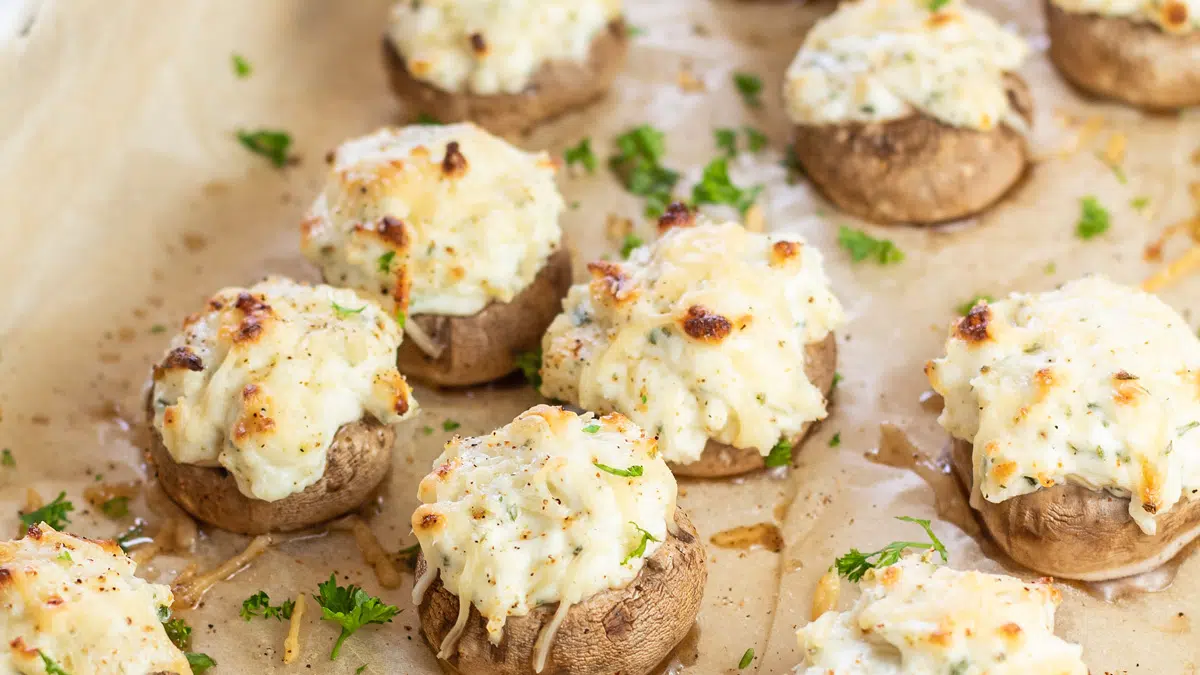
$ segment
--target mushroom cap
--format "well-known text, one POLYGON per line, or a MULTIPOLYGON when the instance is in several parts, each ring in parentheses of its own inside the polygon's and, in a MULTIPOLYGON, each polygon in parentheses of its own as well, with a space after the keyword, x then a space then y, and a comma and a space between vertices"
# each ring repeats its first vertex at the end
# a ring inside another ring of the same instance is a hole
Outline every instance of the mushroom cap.
POLYGON ((1200 535, 1200 500, 1183 499, 1171 509, 1157 517, 1158 533, 1152 536, 1145 534, 1129 516, 1130 500, 1068 482, 995 503, 985 500, 973 482, 972 444, 956 439, 951 453, 954 471, 963 484, 970 487, 972 506, 977 509, 988 532, 997 545, 1016 562, 1037 572, 1056 577, 1089 581, 1109 580, 1147 572, 1164 564, 1200 535))
POLYGON ((498 135, 522 132, 542 122, 583 106, 604 95, 624 65, 628 44, 627 30, 623 20, 616 20, 594 38, 586 62, 554 61, 545 63, 533 76, 526 90, 516 94, 479 95, 468 92, 447 92, 411 76, 403 58, 386 35, 383 40, 383 58, 392 89, 406 104, 411 116, 426 114, 444 123, 470 120, 498 135))
MULTIPOLYGON (((339 427, 328 450, 325 472, 319 480, 300 492, 276 501, 269 502, 246 496, 238 488, 236 480, 226 469, 178 463, 172 458, 152 422, 148 423, 152 438, 146 457, 156 470, 158 481, 169 496, 195 518, 228 531, 251 535, 300 529, 333 519, 360 507, 388 474, 391 463, 391 451, 395 438, 394 429, 369 417, 339 427)), ((148 399, 149 420, 154 418, 148 399)))
MULTIPOLYGON (((765 458, 757 448, 739 448, 710 439, 699 458, 694 462, 684 464, 667 462, 675 476, 701 478, 719 478, 733 476, 765 468, 765 458)), ((824 393, 827 405, 832 391, 837 362, 837 344, 835 334, 831 332, 822 340, 807 345, 805 372, 810 382, 824 393)), ((814 425, 810 421, 792 438, 793 456, 798 450, 801 442, 814 425)))
POLYGON ((561 310, 562 299, 570 288, 572 277, 570 255, 563 244, 549 257, 532 282, 509 302, 493 302, 471 316, 415 315, 408 317, 438 344, 446 346, 437 359, 431 359, 411 340, 404 340, 398 351, 398 368, 409 377, 432 385, 452 387, 476 385, 503 377, 516 369, 516 357, 521 353, 539 349, 545 330, 561 310))
MULTIPOLYGON (((884 223, 932 224, 963 218, 983 210, 1004 196, 1023 177, 1030 159, 1025 136, 1005 124, 986 131, 951 126, 920 112, 898 119, 874 123, 850 122, 833 125, 797 125, 794 145, 796 156, 809 178, 829 200, 845 212, 867 220, 884 223)), ((1026 121, 1032 123, 1032 101, 1027 84, 1017 75, 1005 73, 1005 81, 1011 103, 1026 121)))
MULTIPOLYGON (((661 662, 689 631, 699 611, 707 575, 705 553, 696 530, 682 509, 675 509, 675 530, 645 562, 641 571, 625 588, 601 591, 571 607, 553 639, 542 673, 558 675, 645 674, 661 662)), ((465 629, 447 661, 460 672, 481 675, 524 675, 534 672, 535 643, 544 625, 551 621, 559 604, 540 605, 525 616, 508 616, 500 644, 494 647, 488 640, 486 621, 472 604, 465 629)), ((459 612, 459 598, 445 589, 439 576, 425 593, 418 609, 424 636, 435 649, 454 626, 459 612)), ((416 574, 419 579, 428 566, 423 556, 418 556, 416 574)))
POLYGON ((1069 12, 1046 0, 1045 10, 1050 41, 1049 56, 1064 77, 1076 86, 1092 94, 1121 101, 1150 110, 1170 110, 1200 104, 1200 31, 1183 34, 1169 34, 1152 23, 1134 21, 1124 17, 1069 12))

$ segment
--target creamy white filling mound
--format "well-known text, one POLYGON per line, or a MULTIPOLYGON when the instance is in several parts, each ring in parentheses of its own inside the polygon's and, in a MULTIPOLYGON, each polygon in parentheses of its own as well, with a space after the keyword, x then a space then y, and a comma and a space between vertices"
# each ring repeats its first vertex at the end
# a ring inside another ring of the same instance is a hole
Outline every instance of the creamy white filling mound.
POLYGON ((1045 293, 1014 294, 999 302, 978 305, 952 327, 944 356, 927 364, 930 383, 946 400, 939 422, 955 437, 973 444, 974 478, 984 498, 994 503, 1066 482, 1130 497, 1130 515, 1147 535, 1156 533, 1156 515, 1168 511, 1181 499, 1200 498, 1200 340, 1179 314, 1153 295, 1090 276, 1045 293))
POLYGON ((153 423, 175 462, 225 468, 235 477, 240 492, 255 499, 275 501, 304 490, 324 475, 329 447, 339 427, 368 415, 385 424, 401 421, 417 409, 408 384, 396 368, 396 353, 403 337, 398 323, 378 306, 350 291, 323 285, 311 286, 274 276, 247 289, 226 288, 211 298, 205 311, 188 317, 181 333, 175 336, 163 361, 155 367, 152 395, 153 423))
POLYGON ((404 0, 393 5, 388 31, 389 38, 405 60, 408 71, 414 77, 446 91, 467 91, 477 94, 513 94, 525 90, 535 72, 549 61, 586 61, 593 39, 612 21, 622 16, 622 0, 404 0))
POLYGON ((509 302, 530 284, 559 245, 562 235, 558 220, 565 204, 555 185, 555 165, 546 153, 527 153, 469 123, 388 128, 345 142, 336 150, 325 188, 312 207, 302 227, 302 252, 320 268, 327 283, 353 288, 395 313, 458 315, 473 315, 492 302, 509 302))
POLYGON ((787 109, 793 123, 811 125, 885 121, 902 118, 919 111, 950 125, 986 131, 1003 124, 1022 131, 1027 125, 1009 101, 1003 74, 1017 70, 1029 51, 1023 39, 998 25, 994 19, 959 0, 951 0, 932 11, 930 0, 859 0, 842 3, 810 31, 787 72, 784 90, 787 109))

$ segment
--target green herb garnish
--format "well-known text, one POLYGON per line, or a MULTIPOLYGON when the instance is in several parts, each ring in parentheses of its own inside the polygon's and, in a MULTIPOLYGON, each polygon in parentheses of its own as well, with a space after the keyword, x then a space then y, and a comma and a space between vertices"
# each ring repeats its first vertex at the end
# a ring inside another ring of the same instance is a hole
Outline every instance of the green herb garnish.
POLYGON ((672 192, 680 176, 678 172, 662 166, 660 162, 665 151, 665 136, 662 132, 648 125, 641 125, 625 132, 615 139, 617 153, 609 158, 609 166, 625 188, 634 194, 645 198, 645 214, 650 217, 660 217, 672 200, 672 192))
POLYGON ((1106 232, 1110 227, 1110 214, 1098 201, 1095 197, 1089 196, 1081 199, 1081 215, 1076 227, 1076 234, 1080 239, 1089 240, 1106 232))
POLYGON ((377 262, 378 270, 383 273, 389 273, 390 271, 392 262, 396 255, 395 251, 387 251, 379 256, 377 262))
POLYGON ((872 259, 881 265, 886 265, 900 262, 904 260, 904 255, 891 240, 879 239, 873 237, 862 230, 857 230, 841 225, 838 232, 838 242, 841 247, 848 251, 853 262, 857 263, 868 259, 872 259))
POLYGON ((578 163, 586 169, 589 174, 595 171, 597 164, 597 159, 590 145, 590 137, 584 137, 576 146, 568 148, 564 151, 564 161, 568 167, 578 163))
POLYGON ((20 520, 25 529, 43 522, 56 530, 61 530, 71 522, 66 514, 74 510, 73 504, 65 499, 67 493, 62 492, 50 503, 27 514, 20 514, 20 520))
POLYGON ((660 541, 650 533, 639 526, 635 522, 629 521, 641 535, 641 539, 639 545, 628 554, 622 561, 622 566, 631 560, 643 556, 647 547, 647 543, 651 541, 657 542, 660 541))
POLYGON ((934 12, 938 11, 950 3, 950 0, 929 0, 928 7, 929 11, 934 12))
POLYGON ((150 327, 149 331, 153 334, 159 334, 167 332, 167 327, 162 324, 155 324, 150 327))
POLYGON ((362 312, 366 309, 366 304, 358 308, 350 308, 344 307, 335 302, 331 301, 332 307, 339 318, 346 318, 352 315, 358 314, 362 312))
POLYGON ((747 126, 743 126, 743 130, 747 138, 748 148, 751 153, 757 153, 766 147, 768 140, 766 135, 761 131, 752 127, 747 126))
POLYGON ((440 125, 444 124, 440 120, 426 112, 421 112, 416 116, 415 124, 420 125, 440 125))
POLYGON ((627 469, 621 469, 612 467, 598 462, 593 462, 594 466, 603 471, 621 477, 639 477, 643 475, 644 467, 640 465, 635 465, 631 466, 627 469))
POLYGON ((46 675, 71 675, 61 667, 61 666, 39 649, 37 652, 42 660, 46 675))
POLYGON ((542 383, 542 378, 540 374, 540 369, 542 361, 542 353, 540 348, 535 350, 518 354, 515 360, 516 367, 520 369, 525 378, 535 390, 540 390, 542 383))
POLYGON ((335 660, 344 641, 363 626, 371 624, 387 624, 400 611, 397 607, 386 604, 354 585, 343 587, 337 584, 335 575, 331 574, 329 580, 319 584, 319 595, 313 596, 322 609, 322 619, 336 623, 341 626, 341 632, 331 652, 330 659, 335 660))
POLYGON ((1188 432, 1200 426, 1200 421, 1193 421, 1181 426, 1177 430, 1177 436, 1182 436, 1188 432))
POLYGON ((1146 196, 1139 196, 1131 199, 1130 204, 1131 207, 1140 213, 1150 204, 1150 198, 1146 196))
POLYGON ((192 629, 183 619, 169 617, 161 623, 168 637, 173 644, 182 651, 186 651, 190 646, 192 629))
POLYGON ((869 569, 877 569, 889 566, 897 562, 904 551, 911 548, 922 549, 932 548, 938 552, 944 562, 948 561, 948 554, 946 548, 933 532, 929 521, 905 516, 896 519, 920 525, 930 538, 930 542, 915 542, 901 541, 893 542, 878 551, 866 554, 852 548, 850 552, 838 558, 835 563, 838 574, 854 582, 858 582, 869 569), (869 558, 877 558, 873 563, 869 558))
POLYGON ((582 429, 583 432, 592 434, 597 433, 600 429, 600 425, 594 423, 586 426, 582 429))
POLYGON ((792 457, 792 444, 784 438, 780 438, 776 445, 772 447, 764 462, 766 467, 771 468, 790 465, 792 457))
POLYGON ((16 466, 16 461, 10 449, 6 448, 0 451, 0 465, 11 468, 16 466))
POLYGON ((143 538, 145 526, 144 522, 138 522, 116 538, 116 542, 124 551, 128 551, 130 547, 138 543, 143 543, 136 540, 143 538))
POLYGON ((737 134, 734 129, 726 128, 714 129, 714 139, 717 148, 729 156, 735 156, 737 153, 737 134))
POLYGON ((276 168, 281 168, 287 165, 289 159, 288 152, 292 142, 292 137, 287 132, 271 130, 259 130, 253 131, 237 130, 237 138, 242 145, 252 152, 266 157, 276 168))
POLYGON ((975 305, 982 301, 986 303, 991 303, 995 302, 994 297, 985 294, 981 294, 973 297, 969 300, 958 305, 956 308, 957 313, 962 316, 966 316, 975 305))
POLYGON ((755 108, 761 107, 760 95, 763 87, 762 80, 756 75, 749 73, 737 72, 733 74, 733 81, 745 104, 750 107, 755 108))
POLYGON ((231 58, 234 72, 239 79, 244 79, 250 76, 252 72, 252 67, 248 60, 240 54, 234 53, 231 58))
POLYGON ((634 249, 641 247, 645 243, 642 238, 634 234, 627 234, 624 238, 620 252, 623 259, 627 259, 634 249))
POLYGON ((836 432, 831 438, 829 442, 829 447, 836 447, 840 446, 841 442, 840 432, 836 432))
POLYGON ((448 419, 443 422, 442 427, 444 431, 448 432, 453 431, 461 427, 461 425, 459 422, 452 420, 448 419))
POLYGON ((129 515, 128 502, 129 504, 129 497, 123 496, 117 496, 103 502, 101 506, 102 512, 110 518, 115 519, 123 518, 129 515))
POLYGON ((755 652, 753 648, 748 648, 744 653, 738 663, 738 669, 741 670, 750 666, 755 656, 755 652))
POLYGON ((245 600, 239 614, 246 621, 250 621, 253 617, 258 616, 280 620, 290 619, 294 608, 294 601, 289 599, 279 606, 271 606, 268 594, 261 590, 245 600))
POLYGON ((185 656, 194 675, 201 675, 217 664, 211 657, 204 653, 186 652, 185 656))
POLYGON ((710 162, 705 168, 700 182, 693 187, 692 200, 697 204, 727 204, 735 207, 743 215, 755 201, 762 190, 762 185, 743 189, 733 184, 728 174, 728 157, 718 157, 710 162))

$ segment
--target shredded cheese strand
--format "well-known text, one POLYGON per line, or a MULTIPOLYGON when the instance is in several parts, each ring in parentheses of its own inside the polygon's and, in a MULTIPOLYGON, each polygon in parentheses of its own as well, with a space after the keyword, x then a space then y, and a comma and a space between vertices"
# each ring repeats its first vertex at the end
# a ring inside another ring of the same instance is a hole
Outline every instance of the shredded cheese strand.
POLYGON ((350 524, 358 548, 365 562, 372 567, 381 586, 388 589, 398 588, 403 580, 401 574, 384 548, 368 525, 358 517, 351 517, 350 524))
POLYGON ((1191 248, 1184 254, 1168 264, 1166 268, 1159 271, 1147 278, 1142 284, 1141 289, 1148 292, 1156 292, 1179 281, 1183 277, 1200 268, 1200 245, 1191 248))
POLYGON ((299 637, 301 622, 306 608, 307 596, 302 592, 297 594, 290 621, 287 636, 284 642, 283 663, 288 664, 294 663, 299 654, 299 637))
POLYGON ((175 597, 172 609, 185 609, 194 608, 206 592, 217 583, 230 578, 248 566, 268 549, 273 543, 271 535, 260 535, 253 538, 244 550, 221 564, 213 570, 204 573, 194 579, 182 583, 177 580, 171 587, 175 597))

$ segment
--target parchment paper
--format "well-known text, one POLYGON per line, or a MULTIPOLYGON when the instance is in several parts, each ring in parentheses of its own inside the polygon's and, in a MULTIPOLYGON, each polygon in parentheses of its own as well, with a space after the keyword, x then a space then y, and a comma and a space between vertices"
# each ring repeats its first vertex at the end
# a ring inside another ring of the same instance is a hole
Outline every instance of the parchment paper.
MULTIPOLYGON (((64 489, 77 506, 71 530, 90 536, 110 536, 127 527, 89 509, 80 494, 101 473, 103 482, 142 478, 140 392, 170 333, 218 287, 252 282, 269 271, 315 279, 298 252, 298 221, 324 178, 323 155, 342 139, 403 119, 385 84, 378 51, 387 1, 48 0, 29 2, 31 25, 17 18, 0 51, 0 446, 12 448, 17 468, 0 468, 0 514, 12 522, 29 486, 48 499, 64 489), (287 129, 295 138, 300 163, 281 172, 237 145, 236 128, 287 129), (251 78, 235 79, 229 61, 236 51, 254 65, 251 78)), ((1024 69, 1039 107, 1034 147, 1048 158, 1079 132, 1062 119, 1104 118, 1103 131, 1075 154, 1043 160, 1017 194, 976 221, 938 229, 868 228, 895 241, 908 257, 900 266, 853 265, 835 243, 838 224, 858 225, 823 203, 803 182, 790 186, 780 162, 789 134, 779 95, 782 73, 811 23, 833 5, 723 0, 629 0, 629 22, 638 28, 626 70, 607 101, 518 139, 525 147, 559 151, 588 135, 603 155, 617 132, 646 121, 668 131, 667 165, 685 170, 684 192, 715 153, 712 128, 752 124, 770 134, 771 150, 734 162, 734 182, 766 184, 761 202, 769 228, 798 230, 821 249, 851 321, 840 335, 842 381, 829 419, 811 436, 792 472, 721 482, 681 481, 681 500, 705 537, 734 526, 777 521, 787 544, 783 551, 709 549, 711 575, 697 629, 675 656, 677 672, 732 673, 747 647, 758 655, 747 672, 781 673, 799 661, 793 630, 807 621, 814 583, 835 556, 852 547, 875 549, 898 536, 897 514, 937 518, 933 492, 915 472, 868 462, 863 454, 878 445, 880 422, 895 424, 929 457, 945 446, 935 401, 922 404, 924 361, 937 355, 955 306, 976 294, 1045 289, 1092 270, 1135 284, 1152 271, 1141 250, 1162 226, 1192 213, 1185 185, 1200 178, 1189 157, 1200 145, 1200 116, 1155 117, 1082 99, 1061 81, 1046 60, 1040 8, 1031 0, 977 3, 1029 36, 1039 51, 1024 69), (1073 235, 1081 195, 1095 194, 1113 215, 1112 232, 1084 244, 1073 235), (1127 185, 1094 156, 1101 143, 1115 131, 1128 134, 1127 185), (757 73, 766 83, 761 111, 745 107, 729 81, 734 70, 757 73), (683 91, 678 82, 686 69, 707 91, 683 91), (1144 216, 1128 202, 1144 194, 1151 202, 1144 216)), ((217 659, 216 673, 351 672, 367 663, 367 673, 437 672, 404 588, 381 591, 348 534, 332 534, 276 548, 183 615, 195 628, 194 648, 217 659), (326 660, 337 630, 310 611, 304 622, 301 664, 281 664, 284 623, 239 620, 240 601, 261 588, 276 602, 314 587, 332 571, 404 608, 391 626, 365 628, 347 642, 337 663, 326 660)), ((1200 558, 1192 558, 1169 590, 1109 604, 1064 584, 1058 634, 1083 644, 1091 672, 1194 673, 1200 645, 1192 626, 1200 592, 1200 558)), ((528 387, 515 383, 456 394, 416 389, 423 413, 400 430, 394 471, 372 526, 390 551, 414 543, 408 525, 417 482, 450 434, 441 431, 444 419, 461 422, 460 433, 483 434, 540 400, 528 387)), ((637 217, 641 205, 602 171, 591 177, 562 174, 576 266, 616 249, 603 228, 607 213, 637 217)), ((943 520, 935 526, 951 548, 953 566, 1000 570, 963 531, 943 520)), ((195 559, 207 567, 244 545, 246 539, 207 529, 195 559)), ((1200 279, 1191 278, 1163 294, 1185 312, 1199 307, 1200 279)), ((187 561, 167 556, 142 572, 152 579, 169 580, 187 561)))

